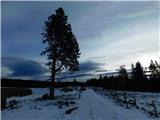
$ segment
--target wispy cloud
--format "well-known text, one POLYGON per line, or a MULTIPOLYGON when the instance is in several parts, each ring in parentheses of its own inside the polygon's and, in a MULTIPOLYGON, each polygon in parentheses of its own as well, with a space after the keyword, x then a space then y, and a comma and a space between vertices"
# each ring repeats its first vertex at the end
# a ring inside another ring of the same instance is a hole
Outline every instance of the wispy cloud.
MULTIPOLYGON (((136 60, 141 56, 146 56, 147 52, 149 56, 150 54, 150 59, 147 59, 149 61, 152 59, 158 59, 159 45, 159 39, 158 18, 154 19, 154 21, 151 17, 151 19, 143 20, 143 22, 140 20, 136 21, 132 23, 120 25, 121 26, 116 26, 110 30, 107 30, 103 32, 100 36, 93 39, 92 41, 96 41, 91 44, 92 48, 92 49, 87 52, 89 53, 83 53, 91 59, 95 58, 99 58, 98 59, 94 59, 96 62, 105 63, 106 67, 105 66, 106 70, 108 65, 108 69, 114 69, 114 68, 119 66, 122 64, 130 64, 136 60), (155 53, 152 56, 151 53, 155 53), (97 42, 99 41, 100 43, 97 42)), ((150 63, 146 61, 146 59, 141 59, 141 62, 146 66, 150 63)), ((90 47, 90 45, 87 46, 90 47)), ((90 40, 85 40, 88 41, 90 40)))

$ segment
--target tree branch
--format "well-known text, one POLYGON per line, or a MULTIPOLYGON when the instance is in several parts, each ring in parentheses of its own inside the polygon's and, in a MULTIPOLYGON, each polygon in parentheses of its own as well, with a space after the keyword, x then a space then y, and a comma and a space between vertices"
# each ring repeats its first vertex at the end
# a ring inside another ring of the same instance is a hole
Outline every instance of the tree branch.
POLYGON ((62 68, 63 64, 61 64, 60 67, 55 70, 57 72, 62 68))

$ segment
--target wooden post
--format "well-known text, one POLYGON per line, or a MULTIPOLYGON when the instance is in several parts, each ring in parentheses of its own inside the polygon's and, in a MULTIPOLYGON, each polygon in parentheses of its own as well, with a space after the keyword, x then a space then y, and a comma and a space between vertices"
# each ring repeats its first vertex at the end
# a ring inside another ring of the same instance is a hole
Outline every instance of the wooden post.
POLYGON ((129 108, 127 102, 126 92, 124 92, 124 101, 126 105, 126 108, 129 108))
POLYGON ((154 101, 152 101, 153 109, 154 107, 155 117, 158 117, 158 114, 156 108, 154 101))
POLYGON ((137 108, 137 105, 136 96, 134 94, 134 104, 137 108))

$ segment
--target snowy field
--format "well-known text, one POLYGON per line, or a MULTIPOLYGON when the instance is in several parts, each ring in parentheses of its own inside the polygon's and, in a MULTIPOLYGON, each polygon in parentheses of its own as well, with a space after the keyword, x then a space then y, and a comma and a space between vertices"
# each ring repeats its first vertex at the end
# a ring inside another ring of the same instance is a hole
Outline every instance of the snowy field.
MULTIPOLYGON (((67 90, 64 89, 56 90, 56 99, 54 100, 44 100, 40 98, 43 95, 48 92, 48 89, 33 89, 33 95, 31 95, 23 97, 14 97, 8 98, 7 103, 8 106, 12 101, 16 101, 14 106, 3 110, 2 109, 1 114, 2 120, 152 120, 156 120, 160 119, 159 117, 154 117, 150 116, 145 112, 142 110, 135 107, 133 107, 129 106, 129 109, 117 103, 111 96, 109 92, 104 92, 103 90, 99 89, 94 90, 90 88, 86 89, 87 90, 82 90, 79 88, 71 88, 67 90)), ((160 94, 154 93, 155 94, 149 93, 136 93, 137 103, 139 107, 143 107, 147 109, 153 109, 151 108, 147 108, 147 106, 148 105, 144 104, 153 99, 153 97, 156 102, 157 109, 159 109, 160 103, 159 104, 160 98, 160 94)), ((131 91, 130 94, 132 93, 131 91)))
POLYGON ((160 119, 160 93, 144 92, 137 92, 121 91, 109 91, 111 90, 105 91, 107 90, 103 90, 100 88, 95 88, 94 91, 107 99, 109 99, 111 100, 119 106, 121 106, 121 107, 133 110, 137 110, 144 113, 150 118, 156 119, 160 119))

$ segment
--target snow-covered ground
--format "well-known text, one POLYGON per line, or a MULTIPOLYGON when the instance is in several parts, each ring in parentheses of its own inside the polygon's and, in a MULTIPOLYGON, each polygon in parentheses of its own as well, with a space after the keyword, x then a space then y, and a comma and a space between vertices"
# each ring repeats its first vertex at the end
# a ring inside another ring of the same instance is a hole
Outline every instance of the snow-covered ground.
POLYGON ((104 90, 100 88, 96 88, 93 90, 97 92, 96 93, 101 95, 102 96, 107 99, 109 99, 117 105, 122 107, 124 108, 129 107, 127 108, 133 110, 138 111, 145 114, 150 118, 155 119, 160 119, 160 93, 144 92, 137 92, 121 91, 116 91, 104 90), (126 97, 126 101, 124 98, 124 93, 126 97), (155 111, 155 109, 158 116, 158 117, 156 116, 155 111), (127 102, 127 106, 126 104, 127 102))
MULTIPOLYGON (((15 97, 9 98, 7 102, 11 101, 15 99, 18 103, 12 108, 8 108, 4 110, 1 111, 1 114, 2 120, 152 120, 146 114, 141 111, 134 109, 127 109, 123 107, 118 105, 114 102, 109 97, 105 97, 100 94, 89 88, 84 91, 82 91, 78 88, 73 88, 73 91, 63 92, 65 91, 60 90, 56 90, 56 94, 57 96, 55 100, 42 100, 38 98, 49 91, 47 90, 49 89, 33 89, 33 95, 31 95, 23 97, 15 97)), ((159 118, 155 118, 153 119, 157 119, 159 118)))

